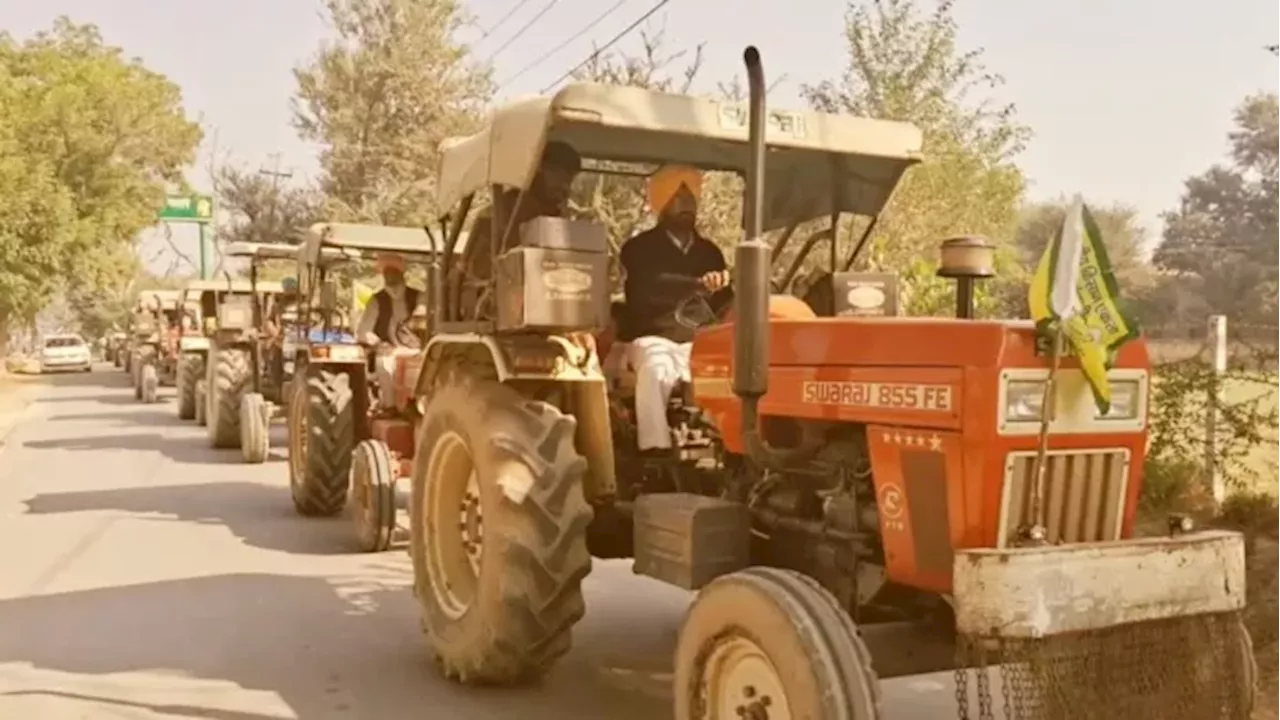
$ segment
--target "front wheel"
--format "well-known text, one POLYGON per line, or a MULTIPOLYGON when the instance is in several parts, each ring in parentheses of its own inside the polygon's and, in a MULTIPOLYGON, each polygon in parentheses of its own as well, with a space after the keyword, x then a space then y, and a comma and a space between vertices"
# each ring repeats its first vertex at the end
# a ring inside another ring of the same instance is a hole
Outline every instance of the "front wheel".
POLYGON ((241 399, 239 411, 240 442, 243 462, 251 464, 259 464, 264 463, 269 452, 269 419, 271 410, 261 393, 247 393, 241 399))
POLYGON ((351 465, 350 491, 353 498, 353 512, 356 535, 359 549, 364 552, 381 552, 389 549, 395 536, 397 524, 396 487, 399 466, 384 441, 365 439, 356 446, 351 465))
POLYGON ((446 676, 465 683, 513 683, 543 674, 571 647, 571 629, 586 611, 580 584, 592 567, 585 534, 593 514, 582 493, 587 463, 574 447, 575 421, 550 404, 529 400, 511 388, 494 382, 460 380, 442 387, 428 403, 413 469, 411 541, 416 593, 431 645, 446 676))
POLYGON ((683 622, 677 645, 674 676, 675 720, 702 720, 706 718, 821 718, 825 720, 876 720, 881 717, 879 688, 869 654, 852 621, 831 594, 809 577, 787 570, 757 567, 723 576, 701 590, 683 622))
POLYGON ((157 397, 159 380, 155 364, 148 363, 142 366, 140 374, 139 389, 139 397, 144 403, 151 404, 157 402, 157 397))

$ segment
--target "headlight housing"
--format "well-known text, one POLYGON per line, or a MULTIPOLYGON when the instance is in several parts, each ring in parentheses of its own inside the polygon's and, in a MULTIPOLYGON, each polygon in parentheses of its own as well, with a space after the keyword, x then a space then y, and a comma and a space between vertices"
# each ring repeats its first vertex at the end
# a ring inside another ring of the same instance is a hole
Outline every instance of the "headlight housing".
POLYGON ((1010 380, 1006 386, 1005 401, 1005 416, 1007 421, 1014 422, 1039 421, 1043 419, 1046 381, 1040 380, 1010 380))
POLYGON ((1139 410, 1139 401, 1141 393, 1141 384, 1137 379, 1131 380, 1114 380, 1110 381, 1111 406, 1108 412, 1104 413, 1095 409, 1096 419, 1109 421, 1114 420, 1132 420, 1137 418, 1139 410))
MULTIPOLYGON (((1039 421, 1043 420, 1046 380, 1009 380, 1006 386, 1005 399, 1005 416, 1008 422, 1039 421)), ((1111 408, 1106 412, 1101 412, 1094 404, 1094 419, 1104 421, 1123 421, 1134 420, 1138 418, 1142 386, 1138 379, 1112 379, 1110 383, 1111 399, 1111 408)))

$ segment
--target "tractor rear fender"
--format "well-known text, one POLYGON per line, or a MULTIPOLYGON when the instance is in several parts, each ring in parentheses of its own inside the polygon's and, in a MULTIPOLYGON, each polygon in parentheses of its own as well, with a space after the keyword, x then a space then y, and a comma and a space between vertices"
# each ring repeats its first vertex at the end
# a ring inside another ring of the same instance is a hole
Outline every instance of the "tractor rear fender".
POLYGON ((1033 639, 1140 622, 1242 610, 1245 600, 1245 559, 1243 537, 1238 533, 1213 530, 1172 537, 1154 537, 1111 542, 1000 549, 975 549, 959 551, 954 560, 954 599, 957 628, 962 634, 984 637, 1033 639))
POLYGON ((568 339, 553 335, 536 338, 506 338, 474 333, 446 333, 433 336, 424 350, 425 358, 413 393, 423 409, 443 368, 458 364, 479 375, 488 375, 499 382, 515 386, 530 397, 542 398, 560 396, 554 403, 577 420, 575 446, 588 462, 589 470, 584 491, 590 503, 607 499, 615 494, 615 471, 606 382, 594 348, 586 349, 568 339), (559 393, 546 393, 554 387, 559 393))

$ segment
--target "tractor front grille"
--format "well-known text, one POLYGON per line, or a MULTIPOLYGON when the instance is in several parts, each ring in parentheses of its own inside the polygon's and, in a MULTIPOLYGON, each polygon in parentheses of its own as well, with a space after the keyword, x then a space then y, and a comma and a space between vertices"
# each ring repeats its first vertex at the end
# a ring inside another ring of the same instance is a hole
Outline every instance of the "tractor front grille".
MULTIPOLYGON (((1119 539, 1127 492, 1130 458, 1128 449, 1048 452, 1043 499, 1047 540, 1051 543, 1074 543, 1106 541, 1119 539)), ((998 547, 1013 545, 1020 528, 1032 523, 1036 452, 1010 452, 1005 466, 998 547)))

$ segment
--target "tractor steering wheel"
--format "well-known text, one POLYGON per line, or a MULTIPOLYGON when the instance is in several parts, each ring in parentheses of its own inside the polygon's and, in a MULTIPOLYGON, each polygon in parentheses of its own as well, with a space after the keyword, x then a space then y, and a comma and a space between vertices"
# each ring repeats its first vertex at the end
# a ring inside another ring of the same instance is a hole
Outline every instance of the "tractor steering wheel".
MULTIPOLYGON (((674 312, 674 320, 683 327, 695 330, 716 323, 727 309, 727 306, 718 313, 709 300, 717 291, 708 290, 698 277, 664 273, 660 277, 674 285, 679 286, 687 292, 686 296, 677 303, 674 312)), ((724 289, 731 288, 727 285, 724 289)))
POLYGON ((329 328, 344 329, 348 327, 347 318, 346 314, 342 311, 338 309, 334 309, 327 312, 318 308, 310 310, 310 320, 313 327, 323 327, 327 324, 329 328))
POLYGON ((393 337, 399 345, 413 350, 420 350, 422 346, 422 340, 417 331, 413 330, 411 318, 403 320, 397 324, 393 333, 393 337))

